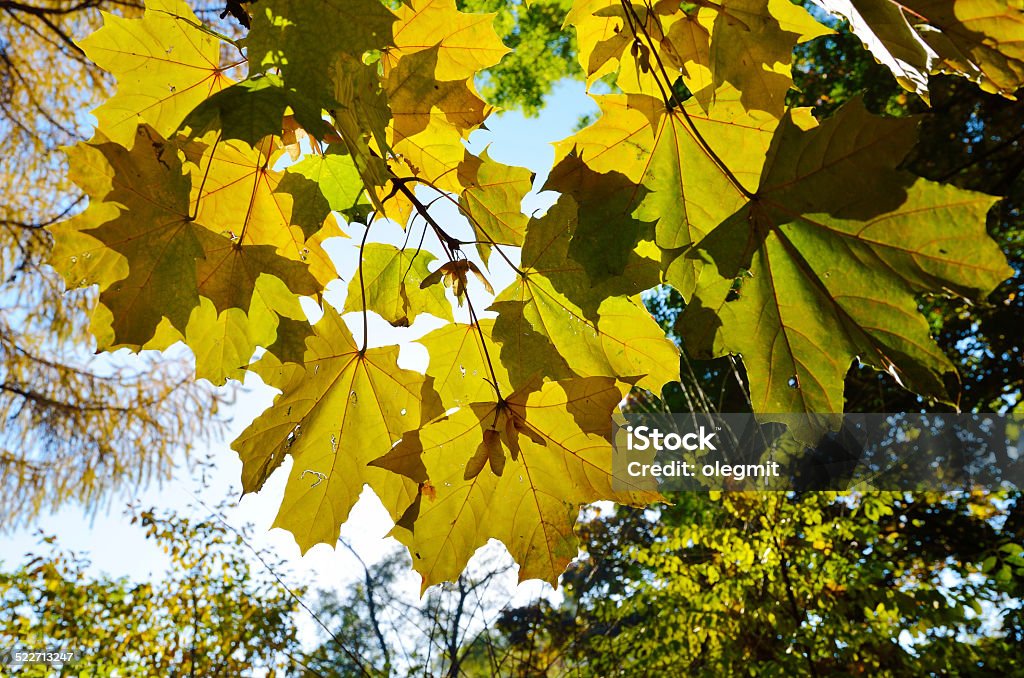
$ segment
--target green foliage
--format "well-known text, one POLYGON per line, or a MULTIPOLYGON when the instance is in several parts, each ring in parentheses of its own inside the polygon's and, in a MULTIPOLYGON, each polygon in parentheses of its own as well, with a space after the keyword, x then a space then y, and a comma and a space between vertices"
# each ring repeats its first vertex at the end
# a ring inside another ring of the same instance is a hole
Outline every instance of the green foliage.
POLYGON ((562 579, 567 599, 559 606, 543 604, 506 610, 489 639, 509 654, 507 675, 632 675, 684 671, 689 675, 995 675, 1019 670, 1021 630, 1015 603, 1024 573, 1016 556, 1019 540, 1019 495, 906 496, 882 493, 840 496, 827 493, 798 494, 680 494, 675 505, 652 514, 624 509, 583 524, 588 552, 562 579), (1002 634, 991 634, 988 625, 1001 626, 1002 634))
MULTIPOLYGON (((297 603, 273 578, 252 568, 243 546, 244 534, 230 530, 214 519, 198 521, 136 508, 132 520, 169 556, 168 567, 161 577, 145 581, 91 575, 88 561, 80 554, 61 549, 56 536, 43 537, 44 553, 27 555, 18 567, 0 574, 0 634, 8 650, 15 644, 22 649, 59 648, 78 651, 78 659, 66 669, 89 676, 220 675, 287 675, 300 648, 295 621, 297 603)), ((12 669, 17 676, 50 676, 53 670, 39 664, 12 669)))
POLYGON ((578 75, 579 67, 575 59, 576 44, 574 35, 560 30, 565 17, 573 0, 460 0, 458 5, 461 10, 469 12, 496 12, 495 29, 512 52, 497 65, 487 70, 482 77, 482 93, 488 101, 502 108, 519 109, 528 115, 535 115, 543 105, 545 97, 555 83, 563 78, 578 75))

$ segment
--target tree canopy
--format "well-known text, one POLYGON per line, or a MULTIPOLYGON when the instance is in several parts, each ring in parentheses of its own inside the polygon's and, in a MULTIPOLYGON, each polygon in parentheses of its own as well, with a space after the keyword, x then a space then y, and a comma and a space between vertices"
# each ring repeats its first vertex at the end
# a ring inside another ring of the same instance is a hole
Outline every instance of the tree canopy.
MULTIPOLYGON (((50 262, 70 286, 99 288, 90 328, 100 349, 165 349, 182 340, 195 354, 197 375, 218 384, 253 371, 282 394, 237 440, 246 492, 257 491, 289 454, 294 460, 276 524, 291 531, 302 549, 334 540, 365 483, 382 500, 426 585, 456 577, 476 548, 497 537, 520 563, 520 576, 555 580, 577 551, 573 527, 580 505, 605 498, 638 506, 660 499, 653 493, 611 490, 609 416, 632 388, 654 393, 680 378, 679 350, 641 303, 642 292, 669 284, 686 304, 674 327, 694 359, 740 356, 751 410, 766 421, 787 413, 814 414, 791 434, 810 444, 829 426, 823 415, 843 412, 846 376, 854 363, 879 371, 918 396, 955 406, 960 398, 955 365, 935 341, 918 299, 940 295, 978 302, 1014 273, 984 225, 992 196, 914 174, 905 163, 915 144, 919 119, 874 115, 858 97, 829 112, 791 103, 793 47, 833 33, 831 15, 783 1, 711 3, 577 1, 564 17, 588 83, 606 82, 598 120, 556 145, 556 165, 542 188, 561 195, 545 215, 523 215, 520 202, 533 187, 530 173, 468 150, 463 141, 495 110, 478 92, 477 77, 494 90, 519 67, 494 27, 496 15, 460 10, 452 0, 399 3, 265 0, 252 4, 244 39, 208 27, 180 0, 150 0, 141 17, 104 16, 103 26, 79 43, 86 56, 116 79, 116 91, 97 110, 94 137, 69 148, 70 177, 89 199, 87 209, 49 227, 56 241, 50 262), (399 366, 399 349, 371 342, 369 313, 405 329, 426 313, 448 324, 417 340, 431 354, 425 375, 399 366), (322 295, 338 274, 323 242, 349 234, 361 241, 344 304, 333 307, 322 295), (323 316, 310 325, 298 299, 317 299, 323 316), (458 207, 459 219, 439 216, 437 201, 458 207), (406 246, 388 245, 386 235, 404 231, 406 246), (490 280, 512 280, 495 292, 490 280)), ((913 95, 928 100, 927 74, 952 71, 1006 97, 1021 85, 1020 10, 1005 3, 959 0, 953 12, 943 3, 825 3, 913 95), (908 61, 908 44, 924 56, 908 61)), ((518 3, 502 17, 536 16, 518 3)))

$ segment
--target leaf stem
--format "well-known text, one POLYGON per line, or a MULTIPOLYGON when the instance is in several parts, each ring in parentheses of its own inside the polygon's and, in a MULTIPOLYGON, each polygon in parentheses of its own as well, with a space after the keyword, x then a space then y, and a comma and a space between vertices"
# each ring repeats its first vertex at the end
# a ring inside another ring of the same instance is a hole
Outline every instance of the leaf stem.
POLYGON ((503 403, 504 401, 489 352, 484 335, 467 289, 465 292, 465 296, 471 320, 473 325, 476 329, 484 356, 486 361, 493 381, 491 384, 495 391, 498 403, 503 403))
POLYGON ((368 235, 372 226, 373 220, 369 219, 362 237, 360 246, 358 272, 360 286, 362 307, 363 333, 362 347, 360 351, 360 355, 365 355, 368 345, 368 320, 367 303, 364 276, 364 267, 365 247, 368 235))
POLYGON ((676 96, 672 88, 673 84, 652 38, 630 2, 626 0, 621 0, 622 5, 626 12, 627 18, 632 17, 629 21, 631 31, 636 39, 641 39, 635 30, 638 25, 645 39, 671 94, 667 95, 664 87, 655 73, 654 79, 662 93, 663 100, 669 110, 678 110, 682 115, 694 137, 703 149, 738 191, 747 198, 751 199, 755 197, 739 180, 728 166, 706 140, 698 129, 683 105, 676 96))
POLYGON ((460 241, 464 244, 488 244, 494 248, 510 268, 514 270, 520 277, 525 275, 508 257, 493 238, 479 222, 473 216, 466 212, 462 205, 447 192, 439 188, 427 181, 423 181, 423 183, 439 193, 442 198, 446 199, 458 208, 460 212, 471 222, 471 224, 485 236, 486 240, 466 241, 460 241))
POLYGON ((413 205, 420 215, 434 231, 450 259, 454 260, 454 252, 461 250, 461 241, 448 234, 432 216, 425 205, 416 197, 414 193, 407 185, 410 180, 392 177, 391 182, 413 205))
POLYGON ((203 192, 215 155, 216 150, 221 140, 223 132, 220 131, 212 147, 210 158, 210 160, 205 171, 197 193, 195 208, 193 213, 189 218, 190 223, 196 221, 203 192))
MULTIPOLYGON (((448 234, 430 214, 426 205, 416 197, 414 193, 407 184, 414 179, 393 177, 391 180, 394 187, 406 197, 413 205, 417 212, 435 232, 450 261, 455 262, 457 252, 461 253, 461 241, 448 234)), ((483 353, 491 375, 498 402, 504 402, 493 365, 479 321, 467 288, 464 293, 470 316, 471 321, 477 332, 483 353)), ((423 182, 430 186, 446 197, 446 192, 441 191, 427 182, 423 182)))

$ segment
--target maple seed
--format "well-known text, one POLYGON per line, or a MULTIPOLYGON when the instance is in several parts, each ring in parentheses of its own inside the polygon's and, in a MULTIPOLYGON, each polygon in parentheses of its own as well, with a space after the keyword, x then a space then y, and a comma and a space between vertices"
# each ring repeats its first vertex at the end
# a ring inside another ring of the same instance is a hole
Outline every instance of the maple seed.
POLYGON ((464 258, 446 263, 421 281, 420 288, 425 289, 442 281, 444 286, 452 289, 461 306, 464 299, 468 283, 468 275, 471 271, 483 285, 489 294, 494 294, 494 290, 489 282, 474 263, 464 258))
POLYGON ((501 443, 501 436, 497 430, 491 429, 484 429, 482 441, 474 454, 467 463, 463 477, 466 481, 477 477, 483 469, 485 465, 489 463, 492 472, 497 476, 501 476, 505 466, 505 456, 501 443))

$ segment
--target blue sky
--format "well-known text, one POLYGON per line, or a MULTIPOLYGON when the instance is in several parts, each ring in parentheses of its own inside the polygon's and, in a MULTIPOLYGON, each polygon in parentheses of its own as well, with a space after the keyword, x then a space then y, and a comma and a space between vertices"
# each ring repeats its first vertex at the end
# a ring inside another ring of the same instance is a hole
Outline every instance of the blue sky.
MULTIPOLYGON (((61 547, 88 553, 95 571, 141 579, 159 575, 166 567, 166 556, 123 516, 124 501, 113 502, 110 511, 89 519, 73 504, 56 514, 44 517, 31 527, 0 536, 0 559, 7 568, 21 561, 24 553, 39 551, 37 530, 57 536, 61 547)), ((537 173, 536 187, 541 186, 555 158, 552 143, 572 134, 581 116, 598 110, 579 82, 565 81, 554 88, 539 118, 525 118, 514 111, 490 117, 486 129, 475 132, 469 141, 472 151, 479 152, 486 146, 492 158, 501 162, 527 167, 537 173)), ((240 463, 228 443, 273 401, 274 392, 252 375, 227 415, 233 419, 226 438, 207 449, 217 468, 202 488, 183 468, 164 487, 147 489, 137 498, 140 505, 175 509, 188 514, 205 514, 205 509, 195 507, 197 497, 211 506, 226 497, 238 498, 240 463)), ((341 587, 362 574, 353 556, 320 544, 302 557, 291 536, 280 530, 268 531, 283 492, 287 469, 281 468, 258 495, 250 495, 235 504, 226 517, 234 526, 249 522, 256 524, 256 547, 265 547, 286 561, 294 579, 325 588, 341 587)), ((365 493, 341 533, 369 563, 375 562, 398 543, 385 537, 391 524, 379 502, 365 493)), ((403 347, 399 363, 404 367, 423 370, 427 356, 425 349, 407 342, 440 325, 439 321, 421 317, 411 328, 395 330, 382 321, 370 323, 372 345, 400 343, 403 347)), ((346 280, 355 267, 355 247, 362 232, 352 229, 353 240, 335 240, 327 246, 346 280)), ((534 193, 523 202, 527 214, 549 207, 554 195, 534 193)), ((511 280, 511 271, 501 271, 500 258, 494 257, 491 281, 498 291, 511 280)), ((346 282, 331 285, 327 297, 341 308, 346 282)), ((400 244, 404 237, 396 226, 391 237, 377 237, 383 228, 373 230, 374 238, 400 244)), ((543 588, 536 583, 519 588, 516 597, 537 595, 543 588)), ((354 332, 361 331, 359 313, 345 316, 354 332)), ((448 223, 462 218, 452 209, 438 213, 448 223)), ((410 573, 409 590, 418 592, 418 577, 410 573)))

